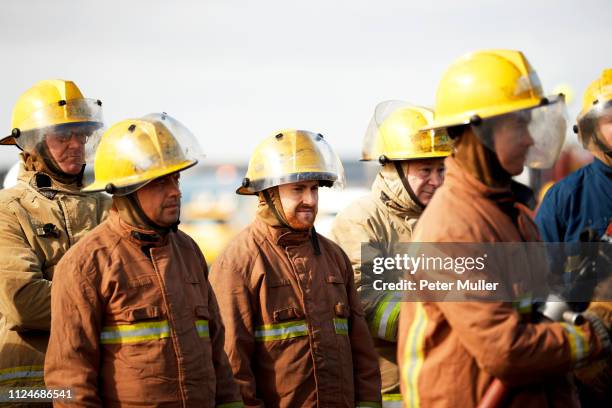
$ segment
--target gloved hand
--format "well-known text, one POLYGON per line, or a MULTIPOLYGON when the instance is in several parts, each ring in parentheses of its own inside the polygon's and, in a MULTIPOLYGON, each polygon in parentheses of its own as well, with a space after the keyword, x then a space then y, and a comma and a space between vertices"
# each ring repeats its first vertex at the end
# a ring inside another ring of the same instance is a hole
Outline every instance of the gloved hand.
POLYGON ((594 302, 584 314, 584 316, 590 323, 596 336, 597 343, 594 355, 595 361, 575 370, 575 374, 578 379, 582 383, 597 393, 603 395, 610 392, 612 387, 612 343, 611 339, 612 323, 612 302, 594 302))

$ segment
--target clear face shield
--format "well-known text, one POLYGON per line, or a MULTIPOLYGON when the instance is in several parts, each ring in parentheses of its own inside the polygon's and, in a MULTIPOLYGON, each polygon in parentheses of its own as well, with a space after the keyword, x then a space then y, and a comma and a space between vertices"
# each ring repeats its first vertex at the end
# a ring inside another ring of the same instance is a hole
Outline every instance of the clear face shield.
POLYGON ((45 143, 46 147, 42 151, 53 147, 55 151, 69 148, 82 151, 86 162, 90 162, 104 130, 101 101, 86 99, 75 99, 56 103, 37 110, 21 124, 21 128, 12 132, 19 149, 30 152, 41 151, 40 147, 41 143, 45 143))
POLYGON ((82 191, 105 191, 118 196, 130 194, 154 180, 163 176, 184 170, 195 165, 204 157, 199 144, 192 132, 176 119, 164 113, 153 113, 137 119, 130 119, 122 121, 114 125, 106 131, 96 151, 94 168, 95 172, 95 181, 82 191))
POLYGON ((243 181, 243 185, 237 190, 237 194, 253 194, 275 186, 303 181, 320 181, 322 185, 337 190, 343 189, 345 185, 345 178, 343 166, 339 158, 321 134, 304 131, 286 131, 267 139, 260 145, 250 161, 247 176, 243 181))
POLYGON ((421 130, 422 127, 433 121, 433 111, 398 100, 390 100, 378 104, 368 126, 362 146, 362 160, 366 161, 373 160, 383 161, 388 160, 404 160, 435 157, 444 157, 452 153, 452 145, 445 129, 427 130, 421 130))
POLYGON ((599 150, 608 155, 612 155, 612 100, 598 103, 586 114, 578 121, 577 131, 584 148, 588 150, 599 150))
POLYGON ((506 159, 513 162, 517 165, 538 169, 551 168, 557 159, 564 142, 567 128, 567 113, 564 98, 561 94, 557 97, 545 99, 544 103, 536 107, 521 110, 484 119, 479 123, 472 123, 472 128, 479 139, 487 148, 496 153, 497 157, 506 159))

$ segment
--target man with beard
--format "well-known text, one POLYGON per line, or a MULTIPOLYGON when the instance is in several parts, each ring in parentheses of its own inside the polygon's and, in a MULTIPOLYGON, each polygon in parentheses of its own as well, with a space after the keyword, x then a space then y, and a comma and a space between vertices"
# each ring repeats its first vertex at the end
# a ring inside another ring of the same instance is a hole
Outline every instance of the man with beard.
POLYGON ((300 130, 287 130, 263 140, 252 155, 245 178, 237 194, 258 195, 259 205, 255 221, 239 234, 212 266, 211 282, 217 295, 227 335, 225 347, 246 407, 380 407, 380 375, 373 346, 355 288, 350 260, 336 244, 316 233, 313 227, 317 212, 319 186, 343 185, 343 171, 341 163, 322 135, 300 130))
MULTIPOLYGON (((379 358, 381 372, 383 408, 401 407, 399 372, 397 361, 397 329, 399 320, 400 298, 393 293, 373 290, 373 282, 382 276, 372 273, 373 258, 389 257, 402 252, 401 245, 410 242, 414 226, 438 187, 442 185, 444 174, 444 158, 451 153, 452 148, 449 137, 443 132, 420 131, 421 128, 431 123, 434 115, 431 110, 398 101, 386 101, 377 106, 365 136, 362 151, 362 161, 379 160, 381 168, 372 186, 371 194, 354 202, 338 214, 332 227, 330 238, 340 245, 350 258, 355 274, 356 284, 379 358)), ((391 281, 392 277, 386 275, 385 280, 391 281)))
MULTIPOLYGON (((51 322, 51 283, 56 265, 68 250, 103 220, 111 201, 101 194, 86 195, 81 192, 86 155, 96 146, 103 128, 102 108, 99 100, 86 99, 74 82, 61 80, 43 80, 20 96, 13 110, 11 135, 0 140, 0 144, 16 146, 22 151, 17 185, 0 192, 0 388, 43 387, 43 366, 51 322)), ((0 397, 7 397, 6 391, 0 389, 0 397)))
POLYGON ((208 283, 206 262, 195 242, 190 237, 178 230, 181 192, 179 188, 180 172, 197 164, 198 146, 192 134, 179 122, 164 113, 120 121, 105 133, 96 154, 94 182, 83 191, 105 191, 113 195, 113 207, 108 218, 66 254, 58 266, 53 286, 51 333, 45 367, 45 380, 48 387, 71 390, 72 400, 54 400, 56 405, 75 403, 80 406, 134 406, 139 405, 177 407, 193 406, 233 408, 243 406, 223 348, 224 332, 215 297, 208 283))

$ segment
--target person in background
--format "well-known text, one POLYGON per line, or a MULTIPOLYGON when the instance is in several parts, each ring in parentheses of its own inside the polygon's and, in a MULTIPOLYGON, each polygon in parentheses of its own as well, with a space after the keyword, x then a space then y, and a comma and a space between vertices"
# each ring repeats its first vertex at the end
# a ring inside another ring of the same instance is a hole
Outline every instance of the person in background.
POLYGON ((17 184, 0 192, 0 395, 6 396, 6 390, 22 387, 44 387, 43 366, 51 322, 51 285, 56 266, 65 253, 103 220, 110 205, 110 199, 101 194, 83 194, 81 190, 87 154, 94 149, 103 130, 102 103, 98 100, 85 98, 74 82, 56 79, 40 81, 21 95, 13 109, 11 134, 1 139, 0 144, 15 146, 21 150, 17 184))
POLYGON ((334 221, 330 236, 348 255, 354 270, 356 284, 379 358, 382 380, 382 393, 383 407, 401 407, 399 372, 397 361, 397 332, 401 299, 393 293, 374 290, 372 286, 375 279, 380 279, 379 275, 373 274, 371 267, 374 258, 393 256, 401 251, 400 246, 411 241, 413 229, 423 211, 444 179, 444 160, 452 151, 451 141, 444 132, 420 131, 421 128, 433 122, 434 112, 428 109, 399 101, 388 101, 379 104, 376 108, 363 142, 362 157, 364 161, 379 160, 381 167, 371 188, 371 194, 359 199, 340 212, 334 221))

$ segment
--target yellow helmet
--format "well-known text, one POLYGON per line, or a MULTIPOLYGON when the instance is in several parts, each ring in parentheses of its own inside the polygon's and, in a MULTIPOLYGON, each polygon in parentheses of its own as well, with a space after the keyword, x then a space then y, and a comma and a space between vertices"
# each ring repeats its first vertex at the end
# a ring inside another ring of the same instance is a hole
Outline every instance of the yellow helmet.
POLYGON ((433 122, 434 114, 430 109, 412 105, 402 101, 388 101, 378 104, 366 132, 362 149, 362 161, 378 160, 384 163, 388 160, 404 160, 446 157, 452 153, 452 143, 445 130, 427 130, 423 131, 420 129, 433 122))
POLYGON ((491 131, 494 126, 500 126, 504 123, 514 123, 513 128, 516 140, 527 135, 533 139, 533 144, 528 153, 526 165, 533 168, 544 168, 552 166, 561 149, 565 137, 566 127, 566 110, 563 95, 545 97, 537 74, 521 51, 510 50, 484 50, 466 54, 453 63, 444 74, 439 84, 436 96, 435 119, 433 123, 423 128, 424 130, 446 128, 462 125, 471 125, 480 141, 491 150, 495 150, 494 142, 491 131))
POLYGON ((340 188, 344 186, 344 170, 338 157, 321 134, 300 130, 284 130, 279 133, 268 137, 259 144, 253 153, 249 162, 246 176, 243 180, 242 185, 235 193, 243 195, 252 195, 269 188, 280 185, 301 181, 316 180, 326 182, 340 188))
POLYGON ((84 98, 80 90, 74 82, 62 80, 42 80, 21 95, 14 107, 12 117, 12 133, 0 140, 0 144, 9 145, 16 145, 23 150, 29 151, 42 141, 49 130, 59 130, 73 128, 86 129, 89 138, 88 145, 94 147, 100 137, 90 137, 94 132, 103 128, 102 103, 98 100, 84 98))
POLYGON ((591 83, 586 90, 583 98, 582 109, 577 118, 578 125, 574 127, 574 131, 578 134, 583 146, 588 149, 592 148, 594 144, 604 152, 608 152, 612 150, 612 146, 606 146, 599 134, 599 129, 597 125, 598 120, 604 116, 612 116, 612 68, 607 68, 602 72, 601 76, 591 83))
POLYGON ((197 164, 197 159, 201 154, 198 144, 193 135, 187 128, 178 121, 164 113, 153 113, 138 119, 130 119, 124 120, 114 125, 105 132, 96 151, 94 166, 95 181, 83 189, 84 193, 104 190, 110 194, 121 195, 127 195, 137 190, 156 178, 184 170, 197 164))

